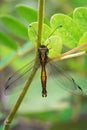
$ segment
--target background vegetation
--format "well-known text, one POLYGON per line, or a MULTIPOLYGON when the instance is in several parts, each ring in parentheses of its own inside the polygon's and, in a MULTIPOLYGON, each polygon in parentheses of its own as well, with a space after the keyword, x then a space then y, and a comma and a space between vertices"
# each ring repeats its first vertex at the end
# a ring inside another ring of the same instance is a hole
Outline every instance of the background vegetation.
MULTIPOLYGON (((30 88, 17 113, 11 128, 16 130, 23 129, 41 129, 51 129, 55 130, 58 129, 62 130, 67 129, 71 130, 74 129, 78 130, 82 129, 82 130, 87 128, 86 122, 87 120, 87 98, 86 96, 82 97, 80 97, 72 95, 63 89, 58 87, 57 86, 54 82, 49 81, 48 93, 48 97, 44 99, 41 96, 41 85, 37 83, 41 81, 35 77, 35 78, 30 88)), ((33 46, 28 36, 28 27, 30 23, 36 21, 37 17, 37 16, 36 12, 32 13, 32 17, 29 17, 32 10, 26 10, 26 17, 23 13, 25 12, 25 7, 23 12, 23 8, 22 4, 30 7, 36 10, 38 5, 38 1, 34 0, 24 0, 26 1, 18 0, 12 0, 14 1, 8 0, 1 0, 0 3, 0 58, 0 130, 2 130, 3 124, 4 119, 5 119, 9 112, 9 111, 16 101, 17 98, 22 88, 18 92, 14 91, 15 94, 10 94, 10 96, 8 96, 4 95, 3 91, 5 83, 6 80, 8 76, 30 61, 34 58, 34 54, 32 50, 33 46), (9 17, 11 16, 15 17, 13 18, 9 17), (2 17, 3 15, 6 16, 6 17, 2 17), (7 15, 11 15, 9 16, 7 17, 7 15)), ((57 13, 61 13, 66 14, 72 17, 72 13, 75 8, 80 7, 86 7, 87 3, 87 1, 85 0, 72 0, 74 1, 66 0, 47 0, 45 4, 45 12, 46 22, 49 24, 48 22, 53 14, 57 13)), ((87 56, 86 55, 76 58, 72 58, 68 60, 61 61, 62 67, 66 69, 68 71, 73 72, 72 74, 73 76, 79 84, 85 88, 87 83, 86 79, 87 65, 87 56)), ((86 28, 83 24, 83 30, 86 28)), ((86 39, 85 37, 85 41, 86 43, 86 39)))

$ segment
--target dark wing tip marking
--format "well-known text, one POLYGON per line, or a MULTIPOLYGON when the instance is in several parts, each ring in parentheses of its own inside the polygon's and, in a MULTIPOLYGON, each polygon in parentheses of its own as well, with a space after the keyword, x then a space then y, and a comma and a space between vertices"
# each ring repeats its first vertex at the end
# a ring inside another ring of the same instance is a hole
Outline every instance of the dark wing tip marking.
POLYGON ((6 91, 9 87, 9 85, 6 85, 5 88, 6 91))
POLYGON ((81 87, 78 85, 78 89, 82 91, 83 91, 81 87))
POLYGON ((9 81, 11 79, 11 75, 8 79, 9 81))

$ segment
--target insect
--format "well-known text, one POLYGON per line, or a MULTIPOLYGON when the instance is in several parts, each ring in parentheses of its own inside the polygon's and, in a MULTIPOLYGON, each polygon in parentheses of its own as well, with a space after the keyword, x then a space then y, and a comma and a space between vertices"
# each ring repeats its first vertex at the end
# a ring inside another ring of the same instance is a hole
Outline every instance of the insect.
MULTIPOLYGON (((62 84, 63 88, 64 88, 73 93, 74 94, 78 95, 82 95, 83 94, 83 90, 82 89, 75 81, 70 75, 66 74, 66 72, 62 69, 61 68, 57 63, 52 63, 48 61, 52 61, 51 60, 48 56, 49 52, 49 50, 47 46, 42 44, 38 49, 38 59, 37 61, 39 65, 39 69, 41 66, 41 76, 42 92, 42 97, 46 97, 47 95, 46 84, 47 86, 47 76, 48 76, 46 72, 50 69, 51 75, 52 73, 51 77, 52 77, 55 79, 56 83, 57 83, 60 84, 58 83, 62 84)), ((9 78, 6 83, 5 87, 5 91, 8 91, 9 89, 13 89, 14 85, 15 87, 17 82, 18 83, 20 80, 21 79, 23 78, 26 73, 28 73, 29 75, 29 73, 32 69, 32 64, 34 62, 29 63, 22 68, 16 72, 10 77, 9 78), (20 71, 21 73, 19 76, 20 71), (22 73, 21 71, 22 69, 22 73)), ((59 84, 58 86, 60 86, 59 84)))
MULTIPOLYGON (((38 61, 41 67, 41 75, 42 91, 42 96, 45 97, 47 96, 46 84, 47 80, 46 67, 47 65, 49 69, 50 68, 54 69, 50 71, 53 71, 53 75, 57 82, 57 83, 60 82, 63 86, 66 89, 73 93, 79 95, 77 94, 81 94, 83 93, 82 89, 75 81, 72 77, 64 72, 65 71, 56 65, 58 64, 53 63, 49 63, 49 59, 50 60, 48 56, 49 50, 45 45, 41 45, 38 50, 39 54, 39 56, 38 61), (58 74, 54 75, 56 74, 54 73, 58 73, 59 76, 56 75, 58 74)), ((17 82, 18 84, 18 80, 19 82, 21 78, 22 79, 25 74, 29 72, 32 68, 31 66, 29 69, 30 64, 30 63, 28 64, 16 72, 10 77, 9 78, 6 83, 5 87, 5 91, 10 90, 8 89, 13 89, 13 85, 14 87, 17 82), (18 75, 18 73, 23 69, 24 69, 22 73, 20 74, 22 75, 18 75)))
MULTIPOLYGON (((48 55, 47 55, 49 51, 47 47, 43 45, 41 45, 38 50, 39 52, 39 58, 41 66, 41 76, 42 90, 42 96, 45 97, 47 96, 46 85, 47 77, 46 72, 46 68, 45 70, 47 62, 51 59, 48 58, 48 55)), ((64 74, 63 70, 58 68, 58 66, 57 68, 55 64, 54 67, 55 69, 56 67, 57 72, 62 74, 63 78, 64 78, 65 76, 68 81, 69 83, 70 81, 73 85, 72 89, 73 87, 75 91, 79 92, 78 95, 79 93, 82 94, 82 88, 78 85, 75 83, 74 79, 69 76, 68 76, 65 74, 64 74)), ((63 82, 62 79, 61 81, 63 82)))

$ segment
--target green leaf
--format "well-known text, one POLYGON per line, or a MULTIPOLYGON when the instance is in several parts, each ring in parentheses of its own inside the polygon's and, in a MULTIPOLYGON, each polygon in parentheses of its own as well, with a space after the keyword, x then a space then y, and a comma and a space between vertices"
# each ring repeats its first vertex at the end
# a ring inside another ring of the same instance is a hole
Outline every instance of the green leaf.
POLYGON ((73 48, 77 46, 78 44, 78 42, 82 34, 81 33, 79 29, 73 21, 72 18, 69 17, 69 16, 62 14, 56 14, 54 15, 53 15, 50 21, 51 26, 53 30, 56 30, 55 33, 56 34, 61 37, 63 44, 70 48, 73 48))
MULTIPOLYGON (((48 27, 45 23, 43 26, 43 30, 42 35, 43 36, 42 39, 42 44, 47 46, 49 50, 49 52, 48 56, 51 58, 56 56, 60 54, 62 47, 62 41, 60 37, 56 36, 51 36, 52 32, 51 33, 51 28, 49 28, 49 25, 48 27)), ((36 44, 37 34, 37 23, 35 22, 33 23, 32 23, 28 30, 29 37, 33 44, 36 44)))
POLYGON ((1 18, 0 16, 0 20, 5 26, 5 27, 15 35, 25 40, 29 39, 28 38, 28 31, 26 26, 15 18, 14 18, 11 16, 2 16, 1 18))
MULTIPOLYGON (((38 16, 37 11, 33 9, 28 6, 20 4, 21 5, 17 5, 16 8, 17 11, 20 16, 24 18, 24 19, 30 23, 38 21, 37 20, 38 16)), ((47 19, 45 17, 44 21, 45 19, 45 23, 49 25, 49 23, 47 19)))
POLYGON ((56 36, 52 36, 46 40, 45 43, 42 43, 47 46, 49 50, 48 56, 51 58, 57 56, 61 53, 62 47, 62 41, 60 37, 56 36))
POLYGON ((81 8, 76 8, 73 13, 73 20, 75 21, 82 32, 83 33, 87 31, 87 8, 83 7, 79 7, 81 8))
MULTIPOLYGON (((86 31, 80 39, 79 44, 80 45, 86 43, 87 43, 87 33, 86 31)), ((83 48, 80 50, 87 50, 87 47, 83 48)))
POLYGON ((87 70, 87 55, 85 55, 84 60, 84 67, 86 73, 87 70))
POLYGON ((4 45, 11 48, 12 49, 17 50, 18 47, 17 46, 16 42, 15 42, 9 37, 5 34, 1 32, 0 33, 0 44, 4 45))
MULTIPOLYGON (((31 40, 33 44, 36 44, 37 36, 38 35, 37 30, 38 27, 37 22, 33 22, 29 27, 28 30, 29 39, 31 40)), ((48 25, 44 24, 43 26, 42 39, 42 43, 44 43, 48 37, 49 37, 51 33, 51 29, 48 25)))
POLYGON ((69 13, 71 14, 68 14, 69 17, 73 18, 73 12, 69 13))
POLYGON ((17 4, 16 9, 19 15, 25 19, 26 19, 26 21, 30 22, 28 23, 35 22, 37 21, 37 11, 36 11, 33 9, 27 6, 23 5, 18 5, 17 4))

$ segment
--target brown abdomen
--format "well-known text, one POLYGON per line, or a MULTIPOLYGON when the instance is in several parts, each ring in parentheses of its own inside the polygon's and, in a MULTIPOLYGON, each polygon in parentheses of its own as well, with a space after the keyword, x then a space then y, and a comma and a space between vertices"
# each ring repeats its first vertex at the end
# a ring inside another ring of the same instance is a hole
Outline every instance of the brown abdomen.
POLYGON ((42 88, 42 96, 45 97, 47 96, 46 85, 47 78, 46 73, 45 67, 42 66, 41 75, 42 88))

